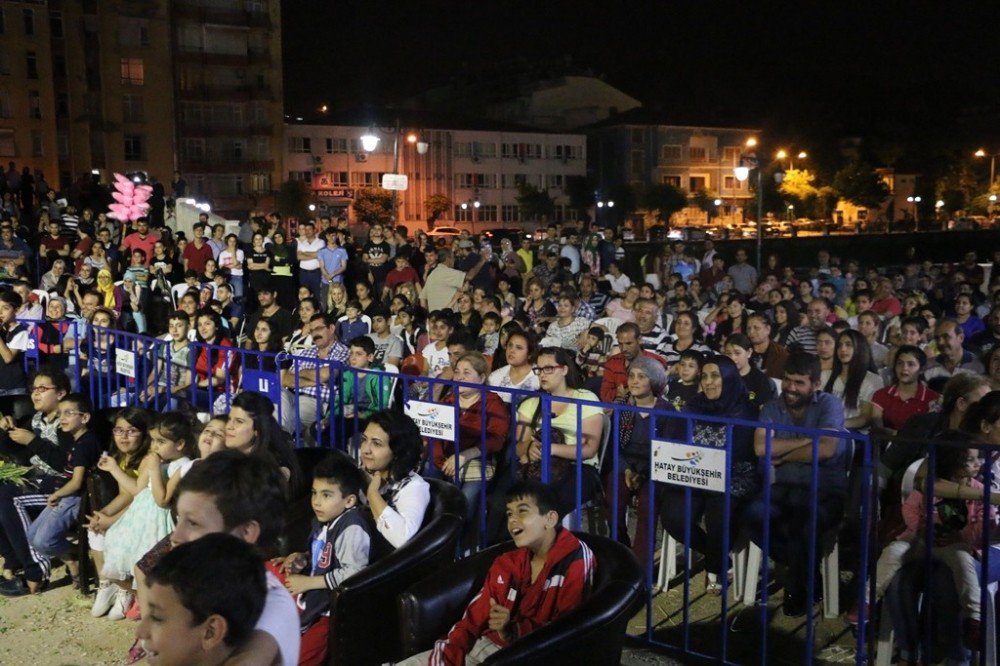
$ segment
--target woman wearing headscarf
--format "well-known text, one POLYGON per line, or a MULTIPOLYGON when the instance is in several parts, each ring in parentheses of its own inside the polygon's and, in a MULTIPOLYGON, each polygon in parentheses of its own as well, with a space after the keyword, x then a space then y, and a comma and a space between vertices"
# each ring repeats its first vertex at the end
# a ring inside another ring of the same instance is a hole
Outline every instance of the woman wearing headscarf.
POLYGON ((108 308, 119 313, 115 297, 115 286, 111 271, 105 267, 98 272, 96 288, 101 300, 101 306, 108 308))
MULTIPOLYGON (((664 529, 679 542, 685 541, 685 520, 690 518, 690 548, 704 555, 707 576, 706 591, 717 596, 722 590, 718 579, 729 569, 728 556, 722 551, 724 530, 730 530, 730 546, 733 545, 735 533, 731 528, 736 525, 744 503, 756 493, 759 483, 753 444, 754 430, 748 426, 732 426, 731 441, 731 463, 726 476, 731 498, 729 526, 724 524, 725 493, 692 489, 690 510, 685 503, 685 487, 666 484, 662 490, 661 518, 664 529)), ((757 414, 749 401, 744 383, 734 362, 724 355, 711 355, 706 358, 701 372, 701 392, 688 402, 685 411, 694 414, 733 419, 754 420, 757 414)), ((690 424, 681 424, 691 435, 691 444, 723 450, 727 444, 727 424, 695 420, 690 424)), ((687 432, 683 432, 680 441, 687 441, 687 432)))
MULTIPOLYGON (((614 506, 618 514, 618 540, 629 546, 626 511, 633 497, 637 497, 637 520, 635 538, 631 540, 632 550, 645 569, 648 557, 648 531, 651 520, 649 509, 651 440, 655 437, 666 437, 669 428, 668 417, 659 415, 652 418, 648 412, 622 409, 619 418, 619 468, 617 495, 615 494, 613 473, 605 475, 606 496, 610 499, 617 498, 614 506)), ((615 402, 621 404, 673 412, 673 407, 661 397, 667 383, 667 373, 661 363, 649 357, 640 355, 628 366, 627 393, 615 402)), ((605 470, 612 470, 613 458, 608 454, 605 459, 605 470)))

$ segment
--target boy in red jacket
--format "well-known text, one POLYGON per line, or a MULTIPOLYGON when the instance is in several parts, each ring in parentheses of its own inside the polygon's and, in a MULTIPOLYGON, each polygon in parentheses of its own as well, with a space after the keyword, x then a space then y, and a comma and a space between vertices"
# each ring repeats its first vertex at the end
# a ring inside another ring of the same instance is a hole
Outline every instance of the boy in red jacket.
POLYGON ((492 564, 480 591, 469 604, 461 620, 453 626, 445 638, 437 641, 433 650, 416 655, 401 663, 406 665, 429 664, 433 666, 479 664, 499 650, 579 605, 591 587, 595 563, 592 551, 569 531, 559 527, 560 516, 555 508, 555 497, 551 488, 538 482, 527 481, 514 484, 506 494, 508 530, 518 549, 499 556, 492 564))

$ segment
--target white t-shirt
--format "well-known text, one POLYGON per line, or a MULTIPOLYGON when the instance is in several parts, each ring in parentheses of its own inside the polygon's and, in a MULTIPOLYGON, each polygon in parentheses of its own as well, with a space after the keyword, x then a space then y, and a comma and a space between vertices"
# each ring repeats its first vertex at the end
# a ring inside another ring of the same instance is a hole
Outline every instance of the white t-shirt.
MULTIPOLYGON (((307 241, 303 238, 298 239, 296 246, 297 251, 318 253, 327 244, 321 238, 315 237, 312 242, 307 241)), ((299 262, 300 270, 319 270, 320 266, 320 262, 317 257, 316 259, 304 260, 299 262)))
POLYGON ((244 251, 237 249, 235 258, 230 250, 223 250, 218 257, 218 263, 220 268, 228 268, 231 276, 243 276, 244 251))
POLYGON ((435 342, 429 342, 421 352, 426 362, 426 371, 428 376, 435 378, 439 376, 442 370, 450 364, 450 359, 447 346, 446 344, 443 349, 437 350, 435 342))
MULTIPOLYGON (((502 387, 508 387, 533 391, 537 391, 540 386, 538 377, 533 372, 529 372, 520 382, 515 384, 512 380, 510 375, 511 365, 506 365, 492 372, 488 377, 487 384, 491 386, 502 387)), ((496 391, 496 394, 506 403, 510 403, 512 398, 512 394, 507 392, 496 391)), ((518 395, 519 401, 522 396, 518 395)))
POLYGON ((298 666, 301 636, 298 610, 291 595, 278 579, 269 570, 266 574, 267 594, 264 607, 255 629, 267 633, 277 642, 280 652, 281 663, 285 666, 298 666))

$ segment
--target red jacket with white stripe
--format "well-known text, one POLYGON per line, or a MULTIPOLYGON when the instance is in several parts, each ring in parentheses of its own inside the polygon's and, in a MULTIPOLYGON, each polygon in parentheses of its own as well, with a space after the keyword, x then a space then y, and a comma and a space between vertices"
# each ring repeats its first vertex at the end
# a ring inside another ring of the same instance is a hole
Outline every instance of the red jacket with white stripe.
POLYGON ((463 665, 466 655, 480 637, 485 637, 500 647, 508 644, 497 632, 490 630, 488 625, 492 599, 510 610, 510 621, 508 631, 514 641, 578 606, 589 591, 593 580, 595 561, 591 549, 568 530, 560 529, 552 548, 547 555, 545 564, 535 581, 531 582, 531 551, 526 547, 500 555, 491 566, 482 588, 469 604, 462 618, 450 631, 445 639, 437 641, 429 662, 432 666, 463 665))

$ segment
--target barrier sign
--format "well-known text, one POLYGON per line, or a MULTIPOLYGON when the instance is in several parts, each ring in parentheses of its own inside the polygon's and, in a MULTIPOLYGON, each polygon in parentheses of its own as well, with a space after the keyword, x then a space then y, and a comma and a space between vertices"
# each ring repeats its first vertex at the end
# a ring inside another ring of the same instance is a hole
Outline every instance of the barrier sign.
POLYGON ((420 401, 410 400, 404 407, 404 412, 414 420, 423 436, 442 440, 455 441, 456 436, 455 429, 455 411, 454 406, 420 401))
POLYGON ((276 404, 280 402, 281 398, 280 387, 280 382, 273 372, 269 372, 251 369, 244 369, 242 377, 242 385, 245 390, 250 390, 255 391, 267 396, 270 401, 276 404))
POLYGON ((383 189, 390 190, 405 191, 408 187, 408 175, 403 174, 384 173, 382 177, 381 185, 383 189))
POLYGON ((135 365, 135 352, 124 350, 116 347, 115 352, 115 362, 116 372, 121 375, 131 378, 136 378, 135 365))
POLYGON ((725 450, 713 448, 689 445, 685 443, 660 440, 652 440, 651 477, 653 481, 717 492, 725 492, 727 471, 725 450))

